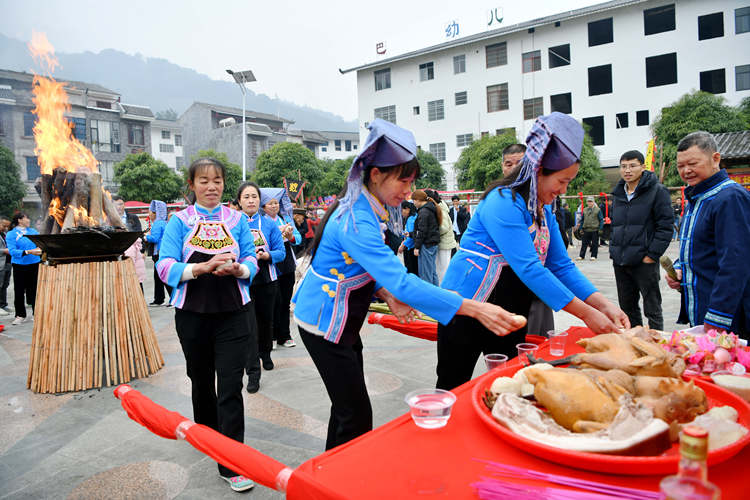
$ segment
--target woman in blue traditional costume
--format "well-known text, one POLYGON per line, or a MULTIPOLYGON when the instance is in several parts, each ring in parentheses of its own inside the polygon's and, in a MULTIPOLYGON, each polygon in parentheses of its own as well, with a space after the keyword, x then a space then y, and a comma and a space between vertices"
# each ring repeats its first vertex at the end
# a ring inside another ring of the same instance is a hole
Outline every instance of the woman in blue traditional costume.
MULTIPOLYGON (((175 325, 186 361, 187 373, 191 381, 194 422, 208 426, 237 441, 244 442, 244 415, 242 391, 242 380, 251 334, 248 329, 248 312, 250 308, 250 282, 258 271, 252 236, 245 218, 241 213, 221 205, 225 174, 225 166, 216 159, 202 158, 192 163, 188 170, 188 183, 196 202, 173 216, 164 231, 157 266, 159 277, 174 289, 170 301, 175 307, 175 325)), ((250 480, 219 464, 219 473, 236 492, 248 489, 254 485, 250 480)))
MULTIPOLYGON (((149 230, 145 235, 145 239, 153 245, 153 252, 152 257, 154 264, 159 260, 161 243, 167 223, 167 206, 165 202, 158 200, 151 200, 149 207, 148 215, 151 225, 149 230)), ((159 306, 164 304, 165 298, 164 291, 166 287, 167 295, 171 297, 172 290, 170 286, 159 279, 157 269, 155 264, 154 269, 154 300, 149 304, 152 306, 159 306)), ((168 296, 167 304, 169 307, 170 301, 168 296)))
POLYGON ((250 319, 250 328, 256 332, 257 341, 250 347, 246 365, 248 377, 247 391, 253 393, 258 392, 261 374, 261 360, 264 370, 271 370, 275 367, 271 358, 274 315, 278 294, 278 272, 275 264, 282 262, 286 256, 282 235, 276 223, 261 211, 261 190, 258 185, 252 182, 246 182, 241 185, 238 191, 238 199, 255 244, 258 267, 258 272, 251 284, 250 291, 255 312, 250 319))
POLYGON ((322 378, 332 403, 325 449, 342 444, 372 429, 372 411, 363 373, 363 346, 359 331, 363 324, 373 295, 384 300, 400 321, 411 321, 416 315, 414 308, 446 324, 457 314, 473 316, 497 335, 504 335, 525 324, 525 318, 513 316, 497 306, 466 299, 427 283, 407 271, 384 241, 384 233, 389 217, 400 217, 400 204, 411 192, 412 185, 420 170, 416 157, 416 144, 412 133, 377 118, 369 125, 370 133, 364 146, 352 165, 347 181, 346 192, 328 210, 318 230, 313 244, 311 265, 293 300, 295 304, 294 318, 299 327, 300 335, 322 378))
POLYGON ((284 243, 285 253, 284 259, 276 265, 278 276, 278 292, 274 314, 273 329, 273 340, 278 345, 286 347, 295 347, 296 343, 291 337, 289 325, 290 321, 290 304, 294 289, 296 262, 293 245, 298 245, 303 241, 292 217, 293 206, 285 188, 261 188, 261 205, 266 215, 275 222, 281 232, 284 243))
MULTIPOLYGON (((483 194, 462 238, 460 248, 451 261, 441 286, 464 297, 498 305, 511 312, 526 316, 535 295, 555 311, 562 309, 581 319, 595 334, 613 332, 630 326, 626 314, 605 298, 576 267, 568 256, 550 204, 567 190, 568 185, 578 173, 584 133, 580 124, 568 115, 555 112, 537 119, 526 140, 527 148, 519 168, 502 180, 491 183, 483 194)), ((457 317, 446 325, 438 325, 438 388, 451 389, 470 380, 480 353, 501 353, 515 358, 517 344, 523 342, 527 332, 526 326, 504 337, 497 337, 472 318, 457 317)))

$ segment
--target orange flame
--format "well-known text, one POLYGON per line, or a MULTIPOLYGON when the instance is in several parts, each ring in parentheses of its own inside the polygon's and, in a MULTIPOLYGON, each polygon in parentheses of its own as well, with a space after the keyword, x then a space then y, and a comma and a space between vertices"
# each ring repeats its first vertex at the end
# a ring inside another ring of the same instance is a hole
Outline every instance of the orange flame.
POLYGON ((80 207, 71 206, 72 210, 73 208, 74 216, 75 226, 96 226, 97 224, 95 220, 89 216, 87 211, 85 207, 80 207))
MULTIPOLYGON (((51 78, 35 75, 33 79, 32 100, 36 107, 32 111, 38 119, 33 131, 36 143, 35 150, 42 174, 51 174, 56 167, 61 167, 67 170, 74 171, 85 166, 96 173, 98 163, 93 154, 71 134, 72 126, 63 114, 71 109, 63 84, 51 78)), ((44 34, 34 32, 29 46, 32 56, 41 64, 45 64, 50 73, 59 64, 54 55, 54 49, 44 34)))
POLYGON ((50 216, 52 216, 61 227, 62 227, 64 221, 65 213, 65 209, 61 205, 61 199, 57 198, 52 199, 50 203, 48 212, 50 216))

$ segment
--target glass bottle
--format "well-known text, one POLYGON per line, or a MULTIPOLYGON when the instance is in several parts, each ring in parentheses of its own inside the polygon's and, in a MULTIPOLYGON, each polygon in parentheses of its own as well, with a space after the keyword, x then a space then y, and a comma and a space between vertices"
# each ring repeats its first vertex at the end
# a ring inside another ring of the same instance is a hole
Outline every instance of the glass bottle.
POLYGON ((666 500, 720 500, 720 489, 707 481, 708 431, 698 426, 689 425, 684 427, 680 435, 680 460, 677 475, 665 477, 660 484, 660 490, 666 500))

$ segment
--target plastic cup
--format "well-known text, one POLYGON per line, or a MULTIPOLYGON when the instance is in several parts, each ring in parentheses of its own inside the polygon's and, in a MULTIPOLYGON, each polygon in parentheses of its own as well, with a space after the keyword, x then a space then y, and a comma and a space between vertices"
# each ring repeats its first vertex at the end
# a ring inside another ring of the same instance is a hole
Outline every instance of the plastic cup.
POLYGON ((431 429, 444 427, 447 423, 450 417, 452 407, 456 400, 456 396, 452 392, 440 389, 422 389, 409 392, 404 399, 409 406, 411 416, 417 426, 422 428, 431 429))
POLYGON ((484 354, 484 360, 488 371, 497 368, 501 368, 505 366, 509 356, 502 354, 484 354))
POLYGON ((559 331, 551 330, 547 332, 550 343, 550 354, 554 356, 564 356, 568 335, 567 331, 559 331))
POLYGON ((522 343, 516 345, 518 353, 518 358, 521 366, 529 366, 530 364, 528 357, 529 354, 534 354, 538 349, 538 345, 529 343, 522 343))

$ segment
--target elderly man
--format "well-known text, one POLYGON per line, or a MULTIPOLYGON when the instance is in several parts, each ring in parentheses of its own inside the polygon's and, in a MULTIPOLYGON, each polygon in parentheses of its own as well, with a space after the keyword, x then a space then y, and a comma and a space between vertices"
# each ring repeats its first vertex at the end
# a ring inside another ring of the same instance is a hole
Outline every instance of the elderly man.
MULTIPOLYGON (((586 200, 586 206, 582 209, 580 225, 583 231, 582 241, 579 256, 577 260, 584 260, 586 254, 586 250, 590 245, 591 251, 591 256, 590 260, 595 261, 598 255, 599 232, 603 226, 603 216, 600 210, 596 204, 593 196, 588 196, 586 200)), ((576 225, 576 230, 579 228, 576 225)))
POLYGON ((684 192, 687 202, 680 232, 680 257, 675 266, 678 281, 667 277, 668 286, 681 292, 682 298, 679 322, 688 323, 692 326, 703 325, 706 330, 731 331, 746 339, 750 338, 750 267, 747 262, 747 253, 750 248, 750 192, 729 178, 727 172, 719 167, 721 157, 714 139, 708 132, 700 131, 689 134, 680 141, 677 148, 677 168, 681 179, 689 185, 684 192))

